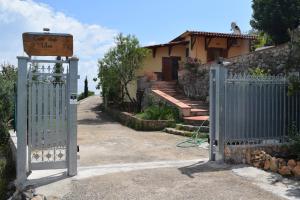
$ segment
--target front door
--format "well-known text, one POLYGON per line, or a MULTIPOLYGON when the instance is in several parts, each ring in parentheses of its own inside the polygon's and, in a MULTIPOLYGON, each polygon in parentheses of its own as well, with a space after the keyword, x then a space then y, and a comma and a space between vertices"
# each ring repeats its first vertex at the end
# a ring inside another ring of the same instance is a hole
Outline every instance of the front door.
POLYGON ((178 71, 179 65, 178 61, 180 60, 180 57, 163 57, 162 60, 162 80, 165 81, 170 81, 177 80, 178 78, 178 71))

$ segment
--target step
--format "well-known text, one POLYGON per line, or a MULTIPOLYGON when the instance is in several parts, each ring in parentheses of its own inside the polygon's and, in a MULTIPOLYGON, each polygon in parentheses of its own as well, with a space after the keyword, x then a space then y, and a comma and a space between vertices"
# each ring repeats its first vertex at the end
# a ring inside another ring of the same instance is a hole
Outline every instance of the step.
POLYGON ((201 126, 197 126, 182 124, 176 124, 176 127, 174 127, 178 130, 187 131, 194 132, 192 131, 197 131, 199 130, 200 132, 208 133, 209 131, 209 127, 207 126, 202 126, 201 128, 199 127, 201 126), (198 129, 200 128, 200 129, 200 130, 198 129))
MULTIPOLYGON (((195 133, 191 131, 186 131, 180 130, 173 128, 166 128, 165 127, 164 132, 172 134, 177 135, 188 137, 190 137, 195 133)), ((198 138, 208 138, 208 134, 206 133, 198 133, 198 138)))
POLYGON ((186 124, 194 125, 198 126, 203 125, 208 125, 209 123, 209 116, 192 116, 188 117, 184 117, 183 119, 186 124))
POLYGON ((208 111, 209 110, 203 109, 201 109, 197 108, 199 109, 192 108, 191 111, 191 116, 204 116, 209 114, 208 111))

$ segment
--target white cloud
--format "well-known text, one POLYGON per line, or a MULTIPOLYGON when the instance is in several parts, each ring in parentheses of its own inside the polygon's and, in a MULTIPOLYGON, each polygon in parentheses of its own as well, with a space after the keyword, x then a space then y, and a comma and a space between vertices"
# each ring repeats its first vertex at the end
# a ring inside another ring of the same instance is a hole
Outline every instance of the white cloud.
POLYGON ((66 16, 64 13, 55 11, 54 9, 45 4, 35 2, 31 0, 19 1, 21 0, 0 0, 0 63, 7 62, 14 64, 17 63, 16 56, 23 55, 22 36, 22 32, 41 32, 44 27, 50 28, 51 32, 69 33, 73 35, 74 41, 74 54, 79 57, 79 73, 81 77, 79 81, 79 91, 83 91, 83 81, 87 74, 89 81, 89 88, 94 90, 96 84, 91 80, 97 76, 97 60, 102 57, 105 52, 113 45, 113 39, 117 32, 115 30, 93 24, 85 24, 74 18, 66 16))

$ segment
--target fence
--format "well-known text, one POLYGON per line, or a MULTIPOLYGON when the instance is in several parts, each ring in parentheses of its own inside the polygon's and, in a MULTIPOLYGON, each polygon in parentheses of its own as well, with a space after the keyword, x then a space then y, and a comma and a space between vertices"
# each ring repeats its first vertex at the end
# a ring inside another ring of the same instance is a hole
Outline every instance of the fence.
POLYGON ((212 159, 222 159, 224 149, 224 145, 236 145, 267 144, 282 143, 287 140, 288 133, 288 129, 292 124, 296 124, 298 131, 300 126, 300 96, 299 92, 291 96, 287 96, 288 88, 288 81, 287 77, 281 76, 262 76, 258 77, 245 74, 238 74, 236 75, 228 74, 227 69, 221 66, 216 66, 211 69, 210 74, 210 114, 211 156, 212 159))

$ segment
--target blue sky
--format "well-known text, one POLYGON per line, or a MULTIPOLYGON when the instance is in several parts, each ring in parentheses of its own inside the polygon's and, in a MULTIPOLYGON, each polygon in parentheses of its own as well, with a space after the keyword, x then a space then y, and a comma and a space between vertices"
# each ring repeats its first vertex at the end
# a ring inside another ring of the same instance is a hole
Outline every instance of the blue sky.
POLYGON ((243 33, 251 29, 249 22, 251 18, 252 11, 251 6, 251 0, 211 0, 207 1, 193 0, 186 1, 170 0, 71 0, 0 0, 0 30, 5 30, 0 32, 0 63, 7 62, 17 65, 16 55, 24 55, 22 44, 22 32, 40 32, 45 27, 50 28, 51 32, 62 33, 71 33, 74 37, 74 54, 79 57, 79 73, 81 78, 79 81, 79 92, 83 92, 83 83, 86 75, 88 77, 90 89, 94 91, 96 83, 91 80, 97 76, 98 68, 97 63, 114 43, 114 38, 117 33, 121 32, 125 34, 133 34, 138 37, 142 45, 147 45, 168 42, 182 33, 187 30, 196 30, 218 32, 230 32, 230 24, 234 21, 238 23, 243 33))
POLYGON ((142 44, 167 42, 186 30, 197 30, 223 32, 230 32, 230 24, 233 20, 239 25, 242 31, 247 31, 251 29, 249 23, 252 13, 251 4, 251 0, 191 0, 187 1, 171 0, 87 0, 75 0, 71 1, 63 0, 38 0, 45 3, 58 10, 63 12, 69 16, 79 19, 83 23, 99 24, 106 27, 114 29, 127 34, 134 34, 139 38, 142 44))

